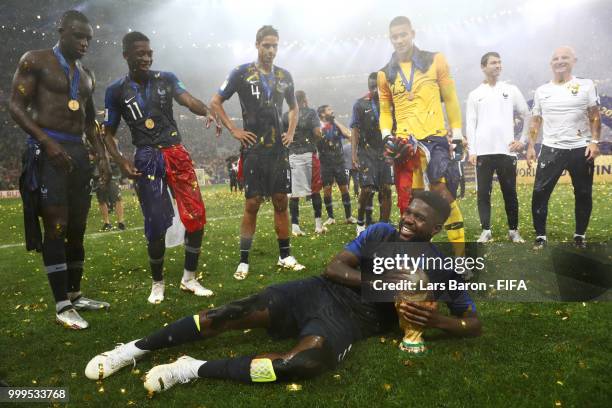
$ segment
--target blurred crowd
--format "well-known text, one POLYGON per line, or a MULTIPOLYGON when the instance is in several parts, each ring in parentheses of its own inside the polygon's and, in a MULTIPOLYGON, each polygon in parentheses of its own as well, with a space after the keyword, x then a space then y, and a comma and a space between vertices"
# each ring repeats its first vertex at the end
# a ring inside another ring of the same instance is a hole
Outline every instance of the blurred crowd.
MULTIPOLYGON (((57 39, 55 23, 63 11, 72 7, 76 3, 66 0, 21 2, 9 1, 0 3, 0 33, 4 43, 0 50, 0 190, 16 189, 20 172, 20 159, 26 136, 15 124, 8 113, 7 107, 12 77, 20 57, 27 50, 51 47, 57 39)), ((122 22, 118 16, 113 17, 112 2, 90 4, 85 12, 95 28, 95 36, 84 62, 95 71, 97 82, 94 101, 101 118, 105 87, 114 80, 125 74, 126 67, 121 55, 120 40, 126 29, 125 17, 137 12, 138 2, 122 4, 122 22)), ((239 144, 225 130, 220 138, 215 137, 214 132, 205 129, 202 121, 183 108, 176 106, 175 113, 184 143, 191 153, 196 168, 203 168, 213 184, 227 182, 229 177, 224 159, 239 152, 239 144)), ((322 77, 314 71, 311 75, 304 75, 300 70, 305 69, 299 63, 291 67, 298 88, 305 89, 313 107, 325 103, 333 106, 339 120, 346 124, 350 121, 351 109, 354 101, 365 93, 367 73, 322 77)), ((168 59, 152 68, 174 70, 187 86, 189 91, 206 102, 215 91, 232 65, 227 65, 217 55, 231 53, 222 49, 207 51, 202 62, 196 66, 186 61, 193 61, 194 53, 186 49, 175 51, 186 58, 185 62, 168 59), (202 72, 204 68, 214 70, 214 75, 202 72)), ((451 52, 447 53, 457 84, 460 99, 465 101, 468 92, 478 84, 482 76, 476 65, 462 60, 451 52)), ((601 94, 612 94, 612 80, 608 69, 590 61, 611 60, 611 48, 597 46, 598 54, 589 56, 579 53, 582 64, 588 64, 601 94)), ((509 63, 507 72, 509 79, 516 79, 526 98, 531 99, 535 88, 542 83, 547 74, 542 66, 529 66, 529 58, 520 71, 526 74, 518 77, 509 63)), ((120 148, 127 156, 131 155, 133 151, 126 128, 122 125, 119 130, 120 148)), ((602 153, 610 154, 611 129, 604 125, 602 131, 602 153)), ((240 108, 234 97, 227 106, 228 112, 239 124, 240 108)), ((153 45, 161 56, 164 46, 157 41, 153 45)), ((360 67, 353 67, 352 72, 364 70, 360 67)), ((199 51, 195 56, 201 56, 199 51)))

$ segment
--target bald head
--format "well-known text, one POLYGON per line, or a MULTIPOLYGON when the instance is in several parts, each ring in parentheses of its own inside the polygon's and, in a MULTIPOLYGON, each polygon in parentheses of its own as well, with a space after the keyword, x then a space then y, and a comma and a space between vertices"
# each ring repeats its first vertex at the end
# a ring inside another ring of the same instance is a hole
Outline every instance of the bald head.
POLYGON ((556 48, 553 53, 553 59, 555 55, 566 54, 571 56, 575 59, 576 58, 576 54, 574 48, 570 46, 561 46, 557 48, 556 48))
POLYGON ((569 80, 572 75, 572 70, 577 60, 575 52, 573 48, 569 46, 563 46, 556 48, 552 55, 550 64, 554 75, 556 80, 569 80))

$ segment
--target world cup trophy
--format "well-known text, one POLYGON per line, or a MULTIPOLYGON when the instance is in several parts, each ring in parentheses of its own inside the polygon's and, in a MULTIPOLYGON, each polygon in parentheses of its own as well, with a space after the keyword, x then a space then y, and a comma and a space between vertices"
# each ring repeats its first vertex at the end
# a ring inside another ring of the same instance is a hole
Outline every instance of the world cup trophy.
POLYGON ((431 292, 422 288, 427 288, 429 281, 426 273, 422 269, 418 269, 413 273, 407 274, 405 281, 414 282, 415 289, 403 291, 396 297, 395 306, 398 313, 400 328, 404 331, 404 335, 399 347, 402 351, 417 355, 422 354, 427 350, 423 338, 423 327, 417 325, 405 319, 400 312, 399 306, 407 302, 416 302, 433 310, 437 310, 437 302, 433 301, 433 296, 431 292))

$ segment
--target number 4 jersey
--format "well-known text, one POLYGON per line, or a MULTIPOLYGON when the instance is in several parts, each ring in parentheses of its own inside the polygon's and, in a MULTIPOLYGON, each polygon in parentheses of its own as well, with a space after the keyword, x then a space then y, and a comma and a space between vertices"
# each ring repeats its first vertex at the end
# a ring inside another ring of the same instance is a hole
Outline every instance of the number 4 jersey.
POLYGON ((166 147, 179 144, 181 139, 173 114, 173 99, 187 91, 182 83, 172 72, 148 71, 149 78, 147 83, 144 87, 135 82, 127 75, 111 84, 106 90, 105 99, 105 115, 104 126, 117 129, 122 116, 130 129, 132 136, 132 143, 136 146, 153 146, 166 147))
POLYGON ((282 133, 282 113, 283 101, 286 101, 290 108, 296 105, 293 80, 289 72, 277 66, 273 66, 272 72, 266 75, 257 69, 255 63, 247 63, 233 69, 226 80, 217 91, 224 101, 230 99, 234 93, 238 94, 242 110, 243 124, 244 129, 253 133, 257 136, 257 143, 249 150, 264 151, 271 151, 283 148, 281 137, 282 133))

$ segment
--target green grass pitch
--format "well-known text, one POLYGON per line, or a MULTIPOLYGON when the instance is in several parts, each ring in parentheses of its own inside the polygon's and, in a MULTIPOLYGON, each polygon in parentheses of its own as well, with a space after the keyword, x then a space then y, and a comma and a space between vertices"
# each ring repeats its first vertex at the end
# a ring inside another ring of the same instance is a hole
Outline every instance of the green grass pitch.
MULTIPOLYGON (((94 198, 86 238, 86 265, 82 287, 85 295, 111 302, 109 312, 83 312, 92 327, 82 332, 68 331, 54 324, 54 307, 40 255, 24 250, 20 200, 0 200, 0 276, 0 378, 14 386, 45 387, 68 387, 70 395, 69 407, 101 406, 106 407, 139 406, 143 407, 338 406, 466 407, 481 406, 588 407, 609 406, 612 396, 610 383, 612 303, 513 303, 489 302, 476 304, 485 328, 482 337, 474 339, 448 339, 431 330, 428 334, 430 352, 424 357, 410 359, 398 350, 399 331, 380 338, 371 338, 354 346, 347 360, 336 369, 313 380, 301 382, 301 391, 289 391, 285 384, 248 385, 202 379, 148 399, 140 378, 154 365, 169 362, 184 354, 206 360, 289 348, 292 342, 271 342, 262 331, 232 332, 213 339, 158 352, 139 362, 132 372, 128 367, 99 384, 84 377, 84 366, 94 355, 113 348, 116 343, 135 339, 183 316, 251 294, 269 284, 319 274, 326 263, 354 237, 355 227, 337 223, 326 236, 315 236, 310 203, 301 203, 302 227, 309 235, 292 240, 292 253, 308 268, 301 272, 284 272, 275 267, 278 252, 269 202, 262 206, 251 256, 251 275, 242 283, 231 278, 237 264, 238 232, 244 196, 229 193, 227 185, 203 189, 208 219, 199 270, 203 284, 215 291, 215 296, 206 300, 180 292, 178 285, 182 271, 183 254, 180 247, 166 251, 166 300, 156 307, 147 303, 150 284, 140 208, 132 193, 124 193, 128 230, 124 232, 97 233, 102 224, 94 198)), ((549 241, 571 240, 573 230, 573 194, 569 185, 559 185, 552 196, 549 213, 549 241)), ((611 186, 597 183, 594 187, 594 208, 588 233, 589 242, 609 241, 612 224, 610 210, 611 186)), ((513 257, 538 263, 538 255, 530 248, 533 237, 530 209, 531 186, 519 186, 520 228, 527 244, 517 245, 513 257)), ((468 185, 467 197, 459 203, 466 221, 466 236, 474 241, 480 233, 473 187, 468 185)), ((493 230, 498 240, 507 232, 500 191, 495 185, 493 199, 493 230)), ((492 254, 489 262, 506 262, 512 267, 507 253, 492 254)), ((391 218, 398 219, 397 208, 391 218)))

